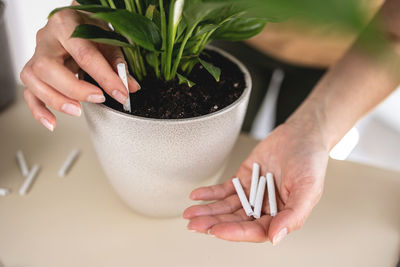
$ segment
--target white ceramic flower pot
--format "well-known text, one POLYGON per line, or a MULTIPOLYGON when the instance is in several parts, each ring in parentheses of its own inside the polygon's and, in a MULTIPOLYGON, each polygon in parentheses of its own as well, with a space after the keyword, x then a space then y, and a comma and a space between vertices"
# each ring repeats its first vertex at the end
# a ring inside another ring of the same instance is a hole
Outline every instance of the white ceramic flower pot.
POLYGON ((180 215, 189 204, 189 194, 194 188, 215 183, 222 173, 231 151, 239 134, 245 114, 251 89, 251 78, 246 68, 236 59, 220 49, 210 47, 238 65, 244 74, 246 87, 242 95, 235 102, 221 110, 207 115, 186 119, 151 119, 125 114, 112 109, 102 104, 84 103, 84 111, 91 134, 93 143, 99 159, 112 185, 119 195, 131 208, 140 213, 154 217, 170 217, 180 215))

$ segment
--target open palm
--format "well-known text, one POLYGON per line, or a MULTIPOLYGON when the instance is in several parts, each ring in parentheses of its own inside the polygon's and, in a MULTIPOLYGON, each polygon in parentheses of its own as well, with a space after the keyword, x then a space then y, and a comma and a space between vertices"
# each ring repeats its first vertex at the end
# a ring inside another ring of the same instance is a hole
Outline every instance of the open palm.
POLYGON ((185 210, 183 217, 190 220, 187 228, 199 232, 208 233, 222 239, 233 241, 264 242, 268 240, 276 244, 288 233, 301 227, 305 221, 312 209, 321 197, 328 157, 328 151, 324 146, 319 134, 311 131, 304 131, 293 125, 283 124, 274 130, 268 137, 258 144, 246 160, 242 164, 234 176, 239 177, 247 196, 249 195, 253 162, 259 162, 262 176, 268 171, 274 173, 277 193, 278 214, 274 217, 269 216, 269 207, 267 193, 264 199, 261 218, 253 219, 246 216, 232 183, 231 179, 221 184, 195 189, 190 196, 193 200, 215 201, 211 203, 192 206, 185 210))

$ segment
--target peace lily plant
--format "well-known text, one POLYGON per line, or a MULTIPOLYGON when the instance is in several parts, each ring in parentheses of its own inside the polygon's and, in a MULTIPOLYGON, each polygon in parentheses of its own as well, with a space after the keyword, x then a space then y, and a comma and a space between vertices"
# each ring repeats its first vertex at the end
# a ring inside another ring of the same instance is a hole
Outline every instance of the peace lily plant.
POLYGON ((112 185, 123 200, 135 210, 143 214, 159 217, 178 215, 190 203, 187 197, 193 188, 215 183, 222 174, 229 156, 240 132, 251 90, 251 75, 242 63, 224 51, 216 48, 205 49, 212 40, 240 41, 251 37, 261 32, 268 22, 278 22, 293 16, 312 23, 335 25, 348 30, 359 30, 365 23, 364 14, 355 0, 162 0, 76 0, 80 4, 55 9, 50 16, 64 8, 69 8, 86 12, 94 18, 104 21, 103 27, 86 24, 77 26, 72 36, 122 48, 131 73, 141 82, 143 89, 131 95, 132 107, 136 111, 128 113, 122 111, 122 105, 110 98, 103 104, 84 103, 84 112, 97 155, 112 185), (173 116, 166 115, 173 112, 173 116))
POLYGON ((267 22, 278 22, 292 16, 296 16, 310 21, 322 23, 333 23, 350 30, 359 30, 364 24, 365 18, 363 10, 356 0, 258 0, 77 0, 80 5, 58 8, 52 11, 50 16, 63 9, 68 8, 84 11, 91 13, 93 18, 102 20, 108 23, 109 29, 87 24, 78 25, 71 37, 88 39, 95 42, 118 46, 122 48, 130 69, 138 80, 142 80, 147 75, 149 71, 154 72, 156 78, 168 81, 178 78, 180 83, 185 83, 190 86, 195 85, 194 81, 190 81, 188 77, 194 66, 200 64, 218 81, 222 70, 199 57, 207 45, 214 40, 221 40, 238 41, 250 38, 262 31, 267 22))

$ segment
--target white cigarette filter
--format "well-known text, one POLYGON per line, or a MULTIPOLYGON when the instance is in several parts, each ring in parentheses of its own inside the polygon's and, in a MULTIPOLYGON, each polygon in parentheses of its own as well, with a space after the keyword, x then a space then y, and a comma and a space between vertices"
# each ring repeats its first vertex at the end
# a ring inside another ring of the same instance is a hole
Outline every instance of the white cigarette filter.
POLYGON ((26 195, 27 191, 28 192, 32 185, 36 177, 39 170, 39 165, 34 165, 30 171, 27 177, 21 187, 19 191, 19 193, 21 196, 26 195))
POLYGON ((267 180, 268 194, 269 201, 270 213, 271 216, 275 216, 277 213, 277 205, 276 198, 274 181, 273 174, 271 173, 267 173, 266 176, 267 180))
POLYGON ((7 196, 10 192, 10 190, 6 188, 0 188, 0 196, 7 196))
POLYGON ((249 200, 251 206, 254 207, 256 198, 256 195, 258 183, 260 170, 260 167, 258 163, 253 163, 252 176, 250 191, 250 195, 249 200))
POLYGON ((80 151, 78 149, 74 149, 68 156, 61 168, 59 169, 58 176, 61 177, 65 177, 67 173, 70 169, 76 160, 79 155, 80 151))
POLYGON ((19 149, 16 153, 17 162, 23 176, 26 177, 28 175, 29 171, 24 155, 22 151, 20 150, 19 149))
POLYGON ((266 177, 262 176, 261 176, 259 180, 258 186, 257 189, 255 204, 254 209, 254 213, 253 217, 257 219, 261 217, 261 213, 264 196, 266 184, 266 177))
POLYGON ((126 69, 126 65, 123 63, 119 63, 117 66, 118 74, 119 76, 126 88, 128 93, 128 98, 127 102, 123 105, 124 110, 130 112, 131 112, 131 105, 129 95, 129 89, 127 75, 126 69))
POLYGON ((238 178, 231 179, 241 203, 244 210, 247 216, 249 216, 249 217, 253 215, 253 212, 251 207, 248 201, 242 186, 240 182, 239 178, 238 178))

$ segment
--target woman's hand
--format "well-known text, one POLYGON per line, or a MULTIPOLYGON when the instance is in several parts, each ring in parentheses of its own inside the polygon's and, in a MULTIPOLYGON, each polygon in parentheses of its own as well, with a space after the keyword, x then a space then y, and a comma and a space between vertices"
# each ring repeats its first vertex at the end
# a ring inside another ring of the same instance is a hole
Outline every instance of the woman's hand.
MULTIPOLYGON (((73 116, 80 116, 81 112, 80 100, 95 103, 104 103, 105 98, 101 89, 94 85, 78 79, 75 75, 81 68, 97 81, 104 91, 123 105, 127 100, 129 94, 116 73, 118 63, 125 63, 121 48, 96 44, 86 40, 70 37, 76 26, 83 23, 94 24, 106 28, 100 22, 92 20, 85 14, 81 12, 66 9, 57 13, 50 18, 46 26, 37 33, 37 46, 33 57, 26 65, 21 73, 21 79, 26 86, 24 97, 34 117, 52 132, 56 125, 56 118, 47 108, 51 108, 73 116)), ((129 92, 134 92, 141 88, 134 78, 129 77, 129 92)))
POLYGON ((183 216, 189 220, 188 229, 204 233, 208 233, 222 239, 234 241, 263 242, 269 240, 274 244, 278 243, 287 234, 301 227, 313 208, 320 199, 323 189, 324 179, 328 157, 328 150, 324 145, 322 138, 316 130, 304 130, 302 125, 296 125, 296 123, 285 123, 277 128, 253 150, 249 157, 244 161, 234 177, 239 177, 247 196, 249 195, 253 163, 256 162, 260 164, 262 176, 268 171, 274 174, 277 192, 278 213, 274 218, 269 215, 268 197, 265 193, 261 219, 252 219, 246 216, 232 183, 231 179, 222 184, 199 188, 193 191, 190 196, 192 200, 216 200, 213 203, 193 206, 186 209, 183 216))

